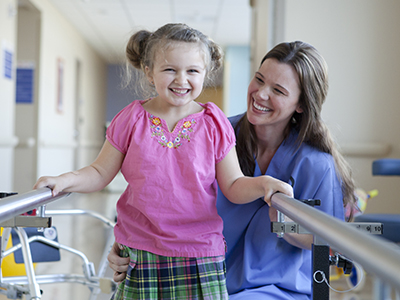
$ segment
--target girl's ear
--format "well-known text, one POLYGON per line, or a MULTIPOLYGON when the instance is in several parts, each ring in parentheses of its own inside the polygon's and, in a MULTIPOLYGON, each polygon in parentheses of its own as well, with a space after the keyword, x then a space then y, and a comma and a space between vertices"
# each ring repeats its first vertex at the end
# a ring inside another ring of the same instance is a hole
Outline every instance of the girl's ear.
POLYGON ((153 86, 154 84, 153 75, 152 77, 151 72, 148 66, 147 67, 146 65, 145 70, 146 77, 153 86))

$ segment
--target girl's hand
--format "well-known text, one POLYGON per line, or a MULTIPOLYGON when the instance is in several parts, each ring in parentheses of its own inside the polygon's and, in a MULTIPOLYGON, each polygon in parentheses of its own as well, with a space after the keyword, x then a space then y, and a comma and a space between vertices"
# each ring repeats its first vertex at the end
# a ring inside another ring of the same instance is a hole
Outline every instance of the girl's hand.
POLYGON ((52 176, 48 176, 40 177, 34 186, 33 189, 37 189, 45 187, 51 188, 53 197, 57 195, 65 189, 65 180, 60 176, 55 176, 57 177, 52 176))
POLYGON ((272 195, 279 192, 284 194, 292 198, 293 198, 294 195, 292 186, 280 180, 273 178, 274 177, 264 175, 263 177, 265 181, 264 187, 265 191, 264 201, 270 206, 271 206, 271 199, 272 195))

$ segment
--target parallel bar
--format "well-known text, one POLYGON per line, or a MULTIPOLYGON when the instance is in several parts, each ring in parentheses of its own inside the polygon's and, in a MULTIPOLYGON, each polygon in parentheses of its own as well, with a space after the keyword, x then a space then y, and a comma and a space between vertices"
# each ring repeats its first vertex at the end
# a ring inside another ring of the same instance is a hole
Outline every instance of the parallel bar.
POLYGON ((273 195, 272 200, 272 206, 286 215, 291 219, 307 229, 308 231, 324 240, 329 246, 347 257, 361 264, 365 270, 374 274, 400 291, 400 247, 393 243, 379 237, 365 233, 340 220, 285 195, 278 193, 273 195))
POLYGON ((26 193, 12 196, 0 199, 0 223, 8 220, 14 217, 39 207, 48 203, 52 202, 69 195, 69 193, 61 193, 55 197, 52 196, 52 191, 48 188, 43 188, 35 190, 26 193))

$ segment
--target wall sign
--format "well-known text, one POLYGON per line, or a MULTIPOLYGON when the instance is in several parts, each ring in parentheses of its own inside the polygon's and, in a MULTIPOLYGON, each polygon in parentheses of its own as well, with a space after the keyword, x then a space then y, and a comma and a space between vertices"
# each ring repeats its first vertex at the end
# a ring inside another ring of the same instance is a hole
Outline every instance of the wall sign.
MULTIPOLYGON (((3 66, 1 71, 5 79, 12 79, 12 71, 13 53, 12 46, 11 48, 5 40, 3 40, 2 43, 2 50, 1 48, 2 56, 2 66, 3 66)), ((1 67, 1 63, 0 65, 1 67)))
POLYGON ((16 103, 21 104, 32 104, 34 100, 34 63, 19 63, 16 72, 16 103))

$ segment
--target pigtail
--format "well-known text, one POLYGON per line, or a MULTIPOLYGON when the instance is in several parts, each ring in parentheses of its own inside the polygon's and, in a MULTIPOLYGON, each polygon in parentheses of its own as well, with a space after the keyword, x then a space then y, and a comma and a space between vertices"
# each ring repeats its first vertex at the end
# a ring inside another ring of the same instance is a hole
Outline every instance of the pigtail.
POLYGON ((126 65, 125 70, 124 87, 130 86, 137 96, 138 95, 142 96, 143 98, 147 98, 155 95, 155 89, 148 81, 146 77, 145 69, 146 65, 146 51, 148 51, 148 46, 152 33, 148 31, 144 30, 140 30, 131 36, 127 44, 126 49, 126 65))
POLYGON ((132 35, 127 44, 126 49, 126 56, 128 61, 133 67, 137 69, 141 69, 144 68, 143 60, 146 47, 148 40, 151 35, 151 32, 145 30, 141 30, 132 35))
POLYGON ((223 51, 221 47, 217 44, 212 41, 212 40, 208 39, 208 49, 210 56, 210 61, 208 69, 206 78, 205 83, 206 87, 214 84, 215 80, 218 75, 223 63, 223 51))

